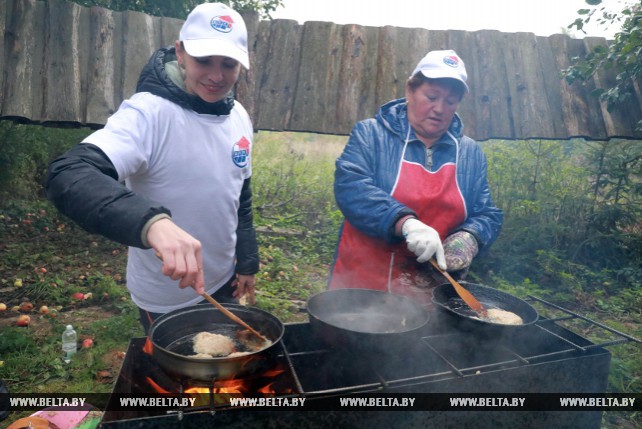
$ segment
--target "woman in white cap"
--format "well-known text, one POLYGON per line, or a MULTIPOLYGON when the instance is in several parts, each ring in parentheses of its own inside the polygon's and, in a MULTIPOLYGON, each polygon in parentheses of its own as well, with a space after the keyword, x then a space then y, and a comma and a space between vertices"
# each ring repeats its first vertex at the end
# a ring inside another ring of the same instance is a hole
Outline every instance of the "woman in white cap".
POLYGON ((468 91, 466 70, 462 59, 452 50, 430 51, 419 63, 406 83, 405 98, 391 101, 381 107, 375 117, 357 123, 342 154, 337 160, 334 189, 337 202, 345 218, 340 234, 328 288, 361 288, 381 290, 409 296, 427 306, 431 298, 430 287, 445 281, 426 261, 434 257, 442 269, 464 275, 479 250, 488 248, 501 231, 502 214, 492 201, 487 180, 487 166, 485 156, 475 141, 463 135, 463 124, 456 111, 461 100, 468 91))
POLYGON ((127 285, 133 301, 140 309, 142 323, 146 330, 154 319, 164 313, 200 302, 205 291, 223 302, 235 301, 246 293, 252 304, 254 299, 255 274, 258 270, 258 250, 253 222, 252 195, 250 184, 253 129, 248 113, 234 98, 231 91, 239 77, 241 66, 249 70, 247 31, 243 18, 235 11, 222 3, 206 3, 198 6, 189 14, 174 45, 155 52, 141 73, 135 94, 122 104, 103 129, 95 132, 50 165, 46 186, 48 196, 58 209, 89 231, 130 246, 127 269, 127 285))

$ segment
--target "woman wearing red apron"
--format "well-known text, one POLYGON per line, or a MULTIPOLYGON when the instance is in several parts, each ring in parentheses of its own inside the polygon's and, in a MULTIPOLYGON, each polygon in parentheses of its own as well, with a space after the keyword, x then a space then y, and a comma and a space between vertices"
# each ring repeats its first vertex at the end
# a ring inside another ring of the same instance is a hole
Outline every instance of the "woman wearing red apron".
POLYGON ((502 222, 502 213, 493 203, 488 187, 486 158, 476 142, 463 135, 463 124, 455 111, 467 90, 465 65, 454 51, 430 51, 420 62, 406 84, 405 99, 394 100, 382 106, 375 117, 357 123, 353 129, 348 143, 336 163, 335 196, 345 220, 340 232, 329 288, 363 288, 381 290, 412 297, 427 306, 431 298, 430 288, 443 280, 426 262, 434 256, 441 268, 452 272, 465 273, 480 249, 486 248, 498 237, 502 222))

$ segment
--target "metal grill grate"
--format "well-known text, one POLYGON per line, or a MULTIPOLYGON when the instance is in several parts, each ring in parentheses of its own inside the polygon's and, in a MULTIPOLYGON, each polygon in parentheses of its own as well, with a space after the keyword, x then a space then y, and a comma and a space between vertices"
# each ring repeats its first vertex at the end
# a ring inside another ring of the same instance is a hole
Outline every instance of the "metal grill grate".
MULTIPOLYGON (((605 392, 611 355, 605 347, 631 342, 641 343, 638 339, 539 298, 530 296, 526 299, 541 308, 539 321, 503 338, 484 339, 433 322, 421 336, 397 349, 375 354, 363 350, 331 349, 315 336, 309 323, 286 323, 277 364, 284 368, 283 389, 291 395, 301 395, 310 400, 332 396, 340 396, 371 392, 415 393, 472 392, 605 392), (592 341, 577 332, 572 325, 577 322, 587 324, 586 331, 596 331, 604 340, 592 341)), ((142 393, 146 388, 145 377, 157 378, 159 370, 149 356, 142 352, 143 339, 132 339, 112 395, 131 392, 142 393)), ((196 414, 207 414, 220 419, 222 410, 226 422, 241 421, 237 412, 212 404, 188 410, 179 409, 163 416, 143 415, 128 415, 129 422, 143 421, 156 424, 158 419, 176 418, 196 414)), ((106 410, 102 423, 102 427, 129 427, 119 423, 119 416, 106 410)), ((585 422, 599 424, 599 412, 596 416, 576 415, 585 422)), ((243 419, 250 419, 251 414, 245 410, 243 419)), ((185 388, 179 384, 177 392, 185 388)))

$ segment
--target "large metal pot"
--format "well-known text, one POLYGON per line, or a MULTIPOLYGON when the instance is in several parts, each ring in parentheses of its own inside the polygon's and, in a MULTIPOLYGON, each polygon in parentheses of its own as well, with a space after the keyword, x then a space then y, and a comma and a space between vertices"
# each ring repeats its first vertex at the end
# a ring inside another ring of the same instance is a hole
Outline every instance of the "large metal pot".
POLYGON ((519 325, 512 325, 502 324, 480 319, 477 314, 464 303, 450 283, 442 284, 433 289, 433 295, 432 300, 440 314, 442 320, 459 330, 478 333, 490 337, 497 334, 503 334, 522 329, 537 322, 539 316, 537 310, 525 301, 512 295, 493 288, 472 283, 461 282, 459 283, 483 304, 486 309, 496 308, 515 313, 522 318, 523 323, 519 325))
POLYGON ((375 290, 363 289, 334 289, 321 292, 309 298, 307 304, 307 309, 312 330, 331 347, 346 347, 365 350, 379 350, 392 348, 395 342, 401 344, 411 336, 416 336, 429 320, 429 312, 422 306, 406 297, 375 290))
POLYGON ((245 329, 236 324, 210 304, 201 304, 173 311, 162 316, 153 323, 150 329, 149 338, 153 345, 152 357, 165 372, 180 379, 208 381, 230 379, 256 373, 269 368, 274 362, 274 357, 282 350, 279 344, 284 332, 283 323, 275 316, 260 309, 235 305, 225 304, 224 306, 272 342, 269 346, 243 356, 203 358, 189 357, 192 352, 192 340, 195 335, 203 331, 220 334, 235 339, 236 333, 245 329))

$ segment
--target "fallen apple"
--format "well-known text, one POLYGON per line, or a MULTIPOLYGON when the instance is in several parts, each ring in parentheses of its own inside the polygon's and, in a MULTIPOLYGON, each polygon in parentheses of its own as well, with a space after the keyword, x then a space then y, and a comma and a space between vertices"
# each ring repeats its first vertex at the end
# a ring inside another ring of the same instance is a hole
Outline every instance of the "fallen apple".
POLYGON ((87 349, 91 348, 93 344, 93 340, 90 338, 88 338, 83 340, 81 346, 83 347, 81 348, 87 349))
POLYGON ((0 311, 6 311, 7 309, 7 307, 5 303, 0 303, 0 311))
POLYGON ((49 309, 48 306, 44 305, 40 307, 39 312, 41 314, 47 314, 49 313, 49 309))
POLYGON ((96 378, 99 382, 103 382, 111 380, 113 378, 113 374, 110 371, 106 370, 98 370, 96 374, 96 378))
POLYGON ((33 310, 34 306, 32 303, 27 302, 23 302, 20 306, 20 311, 26 313, 30 312, 33 310))
POLYGON ((11 309, 12 312, 20 312, 20 307, 16 305, 17 306, 12 306, 11 309))
POLYGON ((85 295, 81 292, 77 292, 73 294, 72 293, 72 298, 76 300, 83 300, 85 299, 85 295))
POLYGON ((30 323, 30 316, 26 315, 20 315, 17 319, 17 323, 16 321, 17 326, 24 327, 29 325, 30 323))
POLYGON ((14 287, 15 287, 19 288, 23 286, 23 284, 22 279, 19 278, 14 281, 14 287))

